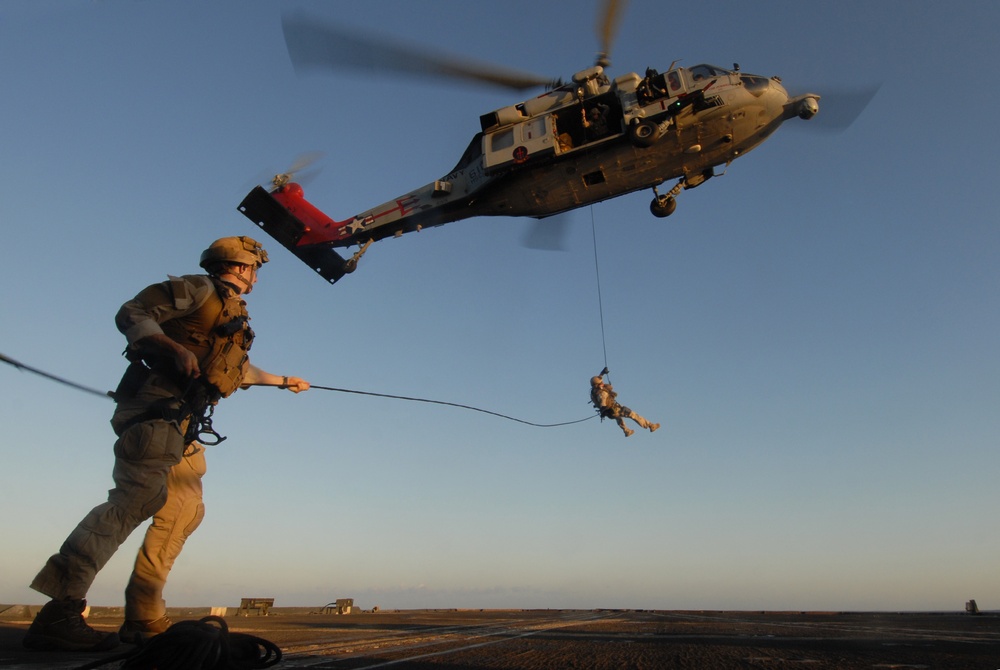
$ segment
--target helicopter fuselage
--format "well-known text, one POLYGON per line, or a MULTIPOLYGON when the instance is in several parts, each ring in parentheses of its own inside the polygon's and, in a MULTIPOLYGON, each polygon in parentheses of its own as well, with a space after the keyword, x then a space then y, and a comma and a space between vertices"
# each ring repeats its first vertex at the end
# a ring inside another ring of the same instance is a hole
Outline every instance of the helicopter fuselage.
POLYGON ((577 85, 562 87, 521 104, 483 116, 484 132, 476 137, 455 169, 441 179, 354 217, 346 226, 344 240, 399 233, 476 216, 545 217, 680 178, 687 189, 701 184, 717 166, 727 164, 764 142, 787 117, 815 115, 817 95, 809 95, 791 100, 779 80, 703 65, 688 69, 680 68, 644 79, 633 73, 608 82, 597 67, 579 74, 577 85), (602 110, 607 117, 597 132, 583 120, 593 109, 602 110), (645 128, 649 134, 636 137, 636 128, 645 128))
POLYGON ((473 139, 454 169, 440 179, 343 221, 334 221, 304 200, 299 185, 285 183, 269 194, 251 193, 239 208, 331 282, 339 278, 331 247, 347 247, 476 216, 545 217, 678 179, 674 192, 695 187, 714 175, 716 166, 727 165, 763 142, 787 119, 797 116, 808 119, 817 113, 819 96, 811 93, 791 99, 777 77, 770 78, 700 64, 691 68, 675 68, 663 74, 648 69, 645 78, 632 72, 609 81, 599 65, 574 75, 572 83, 549 91, 533 99, 481 116, 481 131, 473 139), (278 211, 262 200, 265 194, 283 208, 280 234, 275 234, 278 211))

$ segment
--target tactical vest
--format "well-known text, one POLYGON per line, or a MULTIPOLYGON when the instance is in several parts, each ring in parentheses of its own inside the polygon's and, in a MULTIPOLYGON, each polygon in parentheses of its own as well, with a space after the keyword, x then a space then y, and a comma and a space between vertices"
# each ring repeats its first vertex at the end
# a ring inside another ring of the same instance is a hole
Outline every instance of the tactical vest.
POLYGON ((590 391, 591 401, 602 417, 613 418, 618 416, 620 407, 616 400, 617 394, 612 391, 608 391, 605 389, 600 389, 596 386, 592 386, 590 391), (610 402, 610 406, 605 408, 602 404, 601 394, 606 393, 610 402))
POLYGON ((163 322, 160 326, 166 335, 194 353, 198 360, 201 373, 200 379, 208 384, 222 397, 227 397, 240 387, 249 366, 249 353, 254 335, 250 325, 245 302, 215 280, 202 276, 170 277, 167 283, 176 308, 185 309, 194 304, 195 298, 191 291, 192 287, 199 288, 198 283, 211 281, 213 285, 208 297, 197 309, 186 315, 163 322))

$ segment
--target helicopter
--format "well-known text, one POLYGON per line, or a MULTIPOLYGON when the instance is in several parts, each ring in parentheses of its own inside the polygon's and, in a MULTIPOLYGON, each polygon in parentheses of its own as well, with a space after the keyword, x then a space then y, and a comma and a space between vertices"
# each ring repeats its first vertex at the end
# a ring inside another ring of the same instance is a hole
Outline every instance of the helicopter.
MULTIPOLYGON (((607 73, 609 44, 621 5, 614 0, 606 2, 599 26, 601 46, 594 65, 572 75, 570 82, 551 81, 490 66, 465 63, 383 45, 372 62, 383 68, 390 59, 396 68, 481 80, 518 90, 547 85, 541 95, 480 115, 480 127, 453 169, 439 179, 344 220, 334 220, 305 199, 302 187, 289 173, 275 175, 269 189, 256 185, 237 209, 331 284, 354 271, 365 252, 376 241, 472 217, 491 216, 544 218, 641 190, 652 189, 651 214, 667 218, 677 207, 676 197, 684 190, 701 186, 725 166, 758 146, 789 119, 811 120, 819 111, 820 94, 789 95, 779 78, 743 73, 737 63, 730 69, 707 64, 679 68, 674 62, 663 74, 652 68, 611 78, 607 73), (359 249, 348 259, 335 250, 354 246, 359 249), (674 182, 664 193, 659 187, 674 182)), ((305 16, 284 15, 282 23, 290 57, 297 70, 357 65, 373 47, 361 38, 305 16)))

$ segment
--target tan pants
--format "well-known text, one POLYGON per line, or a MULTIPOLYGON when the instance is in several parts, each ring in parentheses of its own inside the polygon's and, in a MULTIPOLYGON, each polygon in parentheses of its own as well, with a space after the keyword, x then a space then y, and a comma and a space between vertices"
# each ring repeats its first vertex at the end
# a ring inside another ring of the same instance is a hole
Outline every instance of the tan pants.
POLYGON ((627 407, 619 405, 616 412, 613 416, 619 427, 624 431, 628 430, 624 420, 624 418, 628 418, 636 422, 641 428, 646 429, 650 428, 651 424, 646 419, 627 407))
POLYGON ((161 508, 167 497, 166 480, 171 469, 183 460, 183 437, 177 426, 165 421, 149 421, 130 427, 122 433, 115 445, 115 462, 113 472, 115 487, 109 491, 107 501, 93 508, 69 535, 56 554, 52 555, 30 585, 33 589, 56 599, 69 598, 84 599, 95 577, 134 529, 161 508))
POLYGON ((154 620, 163 616, 167 609, 162 595, 168 575, 186 540, 200 524, 204 516, 204 506, 202 498, 202 478, 206 471, 204 448, 195 443, 189 446, 182 461, 172 468, 167 477, 167 498, 165 504, 154 516, 137 556, 133 571, 125 592, 125 619, 130 620, 154 620))
POLYGON ((55 599, 84 599, 95 577, 134 529, 152 516, 156 515, 136 563, 132 602, 138 611, 160 613, 136 618, 155 619, 162 615, 163 605, 161 594, 166 575, 187 537, 197 526, 203 515, 200 478, 205 471, 204 455, 199 444, 185 448, 183 434, 186 421, 179 426, 163 419, 131 423, 133 418, 164 402, 176 404, 171 393, 153 384, 146 384, 135 398, 120 402, 111 423, 119 437, 114 446, 115 462, 113 472, 114 488, 109 491, 107 501, 92 509, 69 535, 56 554, 51 556, 31 584, 31 588, 55 599))

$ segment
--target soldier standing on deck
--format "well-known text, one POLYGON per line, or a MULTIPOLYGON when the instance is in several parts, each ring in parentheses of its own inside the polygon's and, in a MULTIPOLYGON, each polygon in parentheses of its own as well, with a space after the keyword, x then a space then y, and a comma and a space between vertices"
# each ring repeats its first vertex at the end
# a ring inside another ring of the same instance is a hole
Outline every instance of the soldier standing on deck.
POLYGON ((201 254, 200 265, 208 274, 179 276, 148 287, 120 308, 115 323, 127 339, 129 366, 114 396, 118 406, 111 421, 118 439, 115 444, 114 484, 107 501, 91 510, 33 580, 31 587, 51 598, 34 619, 23 641, 28 648, 97 651, 114 648, 120 640, 137 643, 170 627, 162 594, 169 572, 187 537, 199 526, 204 514, 201 479, 206 466, 199 434, 215 435, 208 418, 216 402, 241 388, 257 384, 281 386, 297 393, 310 388, 305 379, 272 375, 249 363, 248 353, 254 336, 242 296, 251 292, 268 254, 254 239, 244 236, 218 239, 201 254), (125 621, 118 634, 94 631, 83 619, 86 594, 101 569, 136 527, 152 516, 153 520, 146 534, 126 591, 125 621))

